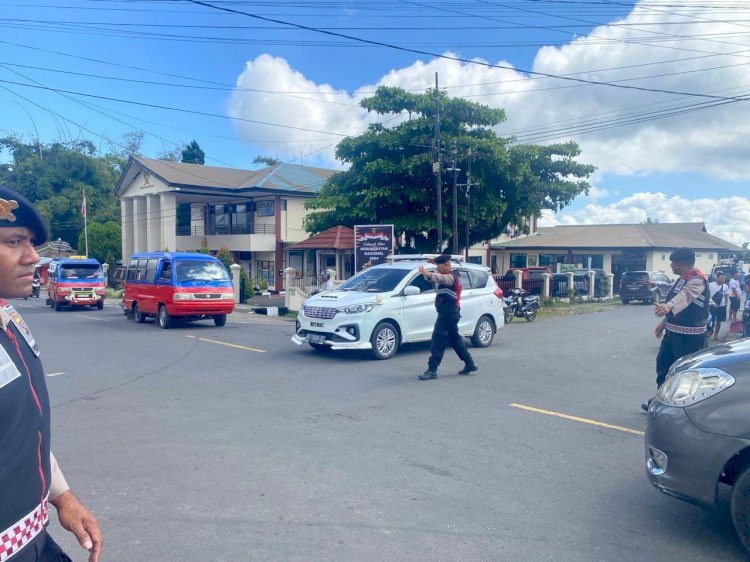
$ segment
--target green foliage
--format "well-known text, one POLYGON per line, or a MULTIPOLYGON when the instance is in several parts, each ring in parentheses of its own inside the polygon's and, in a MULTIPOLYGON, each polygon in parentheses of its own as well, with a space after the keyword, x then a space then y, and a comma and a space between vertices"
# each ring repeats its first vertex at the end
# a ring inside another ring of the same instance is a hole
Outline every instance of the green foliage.
POLYGON ((608 297, 610 289, 610 278, 606 276, 599 280, 599 284, 600 294, 602 298, 608 297))
POLYGON ((182 150, 181 157, 181 163, 190 163, 204 165, 205 161, 205 154, 198 144, 197 141, 193 140, 182 150))
MULTIPOLYGON (((84 218, 80 213, 84 188, 86 192, 88 223, 120 222, 119 202, 111 190, 119 178, 119 161, 112 154, 105 157, 95 156, 95 147, 89 141, 57 142, 50 144, 28 144, 15 137, 0 138, 0 153, 7 152, 10 157, 7 162, 0 164, 0 183, 15 189, 27 197, 37 208, 49 225, 51 239, 60 238, 75 247, 84 225, 84 218)), ((102 259, 107 256, 104 250, 102 259)))
POLYGON ((250 279, 248 274, 244 267, 240 269, 240 303, 246 303, 252 295, 252 288, 250 279))
MULTIPOLYGON (((337 147, 336 156, 349 166, 349 170, 332 175, 316 197, 305 205, 311 211, 305 219, 305 230, 315 234, 338 224, 348 225, 377 223, 394 224, 397 240, 404 236, 408 249, 416 251, 435 251, 437 238, 436 194, 432 169, 433 152, 430 148, 433 137, 435 106, 434 92, 415 94, 395 87, 380 87, 374 96, 360 102, 364 108, 382 115, 401 114, 409 117, 389 129, 378 123, 370 125, 365 133, 344 139, 337 147)), ((448 153, 455 142, 458 167, 465 171, 467 151, 472 151, 471 228, 471 243, 495 238, 509 224, 522 224, 529 215, 538 214, 543 207, 557 210, 567 205, 579 194, 590 189, 585 179, 595 170, 593 166, 576 163, 579 147, 573 142, 546 146, 526 145, 509 146, 509 140, 498 136, 492 128, 505 120, 505 111, 451 97, 440 91, 442 148, 448 153)), ((452 177, 444 172, 442 187, 444 241, 449 238, 454 212, 451 203, 452 177)), ((458 224, 459 240, 464 243, 466 195, 462 188, 458 203, 458 224)), ((466 182, 463 171, 458 183, 466 182)))
POLYGON ((215 257, 221 261, 229 272, 230 266, 234 263, 234 259, 229 249, 225 246, 221 246, 217 252, 215 257))
MULTIPOLYGON (((95 258, 101 263, 108 262, 113 269, 115 259, 121 259, 121 250, 122 236, 120 224, 113 221, 109 221, 105 223, 92 223, 88 225, 88 253, 89 257, 95 258)), ((77 252, 82 256, 85 252, 85 233, 82 229, 78 237, 77 246, 77 252)))
POLYGON ((259 279, 257 285, 258 285, 258 289, 262 292, 267 291, 269 286, 267 282, 264 278, 260 278, 262 279, 259 279))

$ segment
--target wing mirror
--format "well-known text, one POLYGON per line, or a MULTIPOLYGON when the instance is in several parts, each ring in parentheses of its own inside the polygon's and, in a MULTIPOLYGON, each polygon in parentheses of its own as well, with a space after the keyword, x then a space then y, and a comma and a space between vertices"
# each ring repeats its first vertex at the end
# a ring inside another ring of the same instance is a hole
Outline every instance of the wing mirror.
POLYGON ((411 296, 418 295, 422 292, 421 291, 418 287, 411 285, 405 288, 403 292, 404 296, 411 296))

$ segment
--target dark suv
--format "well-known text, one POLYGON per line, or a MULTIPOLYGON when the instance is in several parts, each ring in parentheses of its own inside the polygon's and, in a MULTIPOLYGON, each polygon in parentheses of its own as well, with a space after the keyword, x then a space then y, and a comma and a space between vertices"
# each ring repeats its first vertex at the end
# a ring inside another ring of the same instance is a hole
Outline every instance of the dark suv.
POLYGON ((643 302, 656 303, 666 298, 673 283, 673 282, 664 272, 658 271, 631 271, 623 273, 620 283, 620 297, 623 304, 627 304, 634 299, 643 302))

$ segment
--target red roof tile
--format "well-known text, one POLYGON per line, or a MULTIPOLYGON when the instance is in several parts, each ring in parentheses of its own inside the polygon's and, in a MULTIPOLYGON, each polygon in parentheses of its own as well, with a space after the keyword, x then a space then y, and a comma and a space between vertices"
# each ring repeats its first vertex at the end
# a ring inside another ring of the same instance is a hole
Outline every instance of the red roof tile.
POLYGON ((291 249, 339 249, 341 250, 354 248, 354 233, 353 229, 340 225, 326 230, 311 237, 292 246, 291 249))

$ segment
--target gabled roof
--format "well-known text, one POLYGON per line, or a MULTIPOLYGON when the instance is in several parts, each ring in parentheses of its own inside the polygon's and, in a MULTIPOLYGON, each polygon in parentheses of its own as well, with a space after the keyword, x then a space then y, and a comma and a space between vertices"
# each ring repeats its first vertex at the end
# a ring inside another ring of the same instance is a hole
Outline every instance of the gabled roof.
POLYGON ((331 228, 293 245, 290 249, 339 249, 341 250, 354 248, 354 233, 353 229, 341 225, 331 228))
POLYGON ((310 196, 316 194, 320 188, 335 171, 327 169, 284 163, 257 170, 248 170, 180 163, 171 161, 131 157, 113 192, 118 195, 121 189, 129 184, 145 169, 169 186, 175 188, 185 188, 197 192, 222 190, 230 192, 245 193, 249 191, 273 193, 291 193, 310 196))
POLYGON ((741 250, 736 245, 707 233, 704 222, 690 223, 613 224, 609 225, 571 225, 539 228, 537 234, 493 245, 492 249, 553 249, 602 248, 624 249, 631 248, 645 249, 689 247, 702 250, 741 250))

